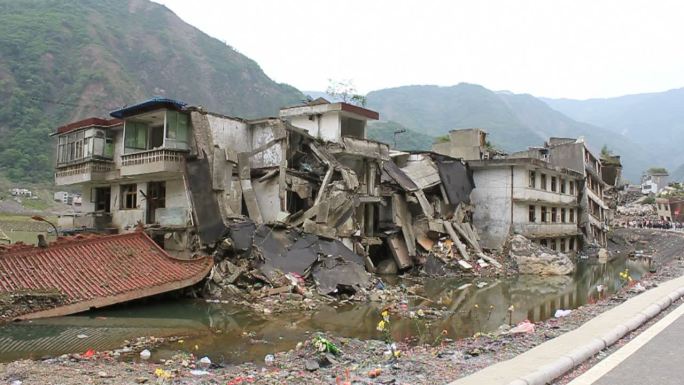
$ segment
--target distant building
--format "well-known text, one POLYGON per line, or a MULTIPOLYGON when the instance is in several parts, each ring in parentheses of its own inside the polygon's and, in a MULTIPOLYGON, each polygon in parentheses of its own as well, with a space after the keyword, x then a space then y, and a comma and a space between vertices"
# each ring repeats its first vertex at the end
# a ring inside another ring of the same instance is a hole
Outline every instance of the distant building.
POLYGON ((19 197, 25 197, 29 198, 33 196, 32 191, 28 189, 22 188, 12 188, 11 190, 10 188, 10 193, 12 196, 19 197))
POLYGON ((485 130, 478 128, 470 128, 468 129, 459 129, 451 130, 448 135, 449 140, 433 144, 432 150, 437 153, 449 156, 455 158, 459 158, 468 161, 473 160, 492 159, 504 154, 496 150, 489 145, 486 138, 487 134, 485 130))
POLYGON ((657 214, 660 220, 680 222, 684 222, 684 197, 660 197, 656 198, 656 202, 657 214))
POLYGON ((66 204, 68 204, 69 194, 70 196, 69 192, 63 191, 59 191, 54 193, 54 201, 59 202, 66 204))
POLYGON ((664 169, 660 168, 653 168, 648 170, 642 175, 641 182, 641 189, 643 194, 648 194, 650 193, 657 194, 661 191, 668 186, 669 180, 669 176, 668 172, 664 169))

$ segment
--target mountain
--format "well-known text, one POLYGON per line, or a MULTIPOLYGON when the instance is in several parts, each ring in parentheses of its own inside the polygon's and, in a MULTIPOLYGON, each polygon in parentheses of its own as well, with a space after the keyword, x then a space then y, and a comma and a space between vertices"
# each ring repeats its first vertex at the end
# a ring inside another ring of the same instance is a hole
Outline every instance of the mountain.
POLYGON ((13 180, 48 181, 52 175, 52 149, 49 134, 54 128, 67 122, 93 115, 106 116, 109 110, 156 95, 179 99, 217 112, 244 117, 272 116, 283 106, 297 103, 305 97, 293 87, 276 83, 267 77, 256 63, 224 43, 205 34, 183 21, 167 8, 147 0, 91 0, 69 1, 41 0, 0 0, 0 137, 0 170, 13 180))
POLYGON ((495 92, 478 85, 463 83, 450 87, 442 87, 429 85, 407 86, 373 91, 367 95, 369 108, 379 111, 383 120, 396 122, 414 131, 420 132, 434 137, 443 135, 456 128, 484 128, 489 134, 489 139, 496 147, 510 152, 525 149, 529 146, 542 145, 550 136, 565 137, 584 137, 592 150, 598 153, 604 145, 617 154, 622 155, 625 176, 632 181, 638 180, 641 171, 652 165, 643 147, 625 136, 605 128, 577 121, 551 108, 544 102, 530 95, 505 92, 495 92))
POLYGON ((684 154, 681 150, 681 144, 684 140, 684 88, 680 88, 658 93, 650 93, 630 95, 620 97, 603 99, 574 100, 568 99, 542 99, 551 107, 577 120, 584 121, 630 137, 634 141, 641 144, 651 158, 651 166, 663 166, 670 169, 674 169, 684 164, 684 154))
POLYGON ((410 150, 423 151, 430 150, 435 137, 409 129, 398 123, 393 121, 381 121, 377 122, 369 122, 367 129, 367 138, 390 144, 393 148, 401 150, 410 150), (394 142, 396 136, 396 147, 394 142))

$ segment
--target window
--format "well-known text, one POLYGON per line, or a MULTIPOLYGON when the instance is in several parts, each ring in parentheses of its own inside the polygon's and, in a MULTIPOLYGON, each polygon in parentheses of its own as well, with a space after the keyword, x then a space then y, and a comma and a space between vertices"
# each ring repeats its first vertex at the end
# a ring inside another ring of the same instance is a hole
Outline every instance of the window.
POLYGON ((540 181, 541 186, 540 187, 541 189, 546 190, 546 176, 545 174, 541 174, 540 181))
POLYGON ((557 250, 556 240, 554 239, 552 240, 550 240, 550 248, 555 251, 557 250))
POLYGON ((575 213, 574 209, 569 209, 569 222, 574 223, 575 221, 575 213))
POLYGON ((574 181, 570 181, 569 184, 569 194, 571 195, 575 195, 575 183, 574 181))
POLYGON ((567 193, 566 192, 566 184, 564 179, 560 178, 559 180, 560 186, 560 192, 563 194, 567 193))
POLYGON ((125 121, 125 131, 124 135, 125 137, 125 150, 147 150, 147 134, 148 128, 146 124, 129 121, 125 121))
POLYGON ((166 111, 166 122, 167 126, 166 135, 166 148, 188 149, 188 115, 177 111, 166 111))
POLYGON ((565 208, 561 208, 560 215, 561 215, 560 220, 560 222, 565 223, 566 221, 566 210, 565 208))
POLYGON ((553 207, 551 210, 551 222, 557 222, 557 208, 553 207))
POLYGON ((531 188, 535 188, 536 184, 536 175, 535 171, 529 171, 529 187, 531 188))
POLYGON ((544 206, 542 206, 541 209, 541 222, 547 222, 547 208, 544 206))
POLYGON ((128 185, 121 185, 121 209, 133 209, 137 208, 137 184, 130 184, 128 185))
POLYGON ((535 212, 536 214, 536 209, 534 205, 530 205, 529 208, 529 222, 536 222, 536 217, 535 212))
POLYGON ((574 251, 575 247, 575 240, 574 238, 570 238, 569 241, 569 249, 570 251, 574 251))
POLYGON ((564 238, 560 239, 560 250, 561 252, 565 252, 566 250, 566 242, 564 238))
POLYGON ((546 239, 542 239, 540 242, 540 245, 546 247, 548 246, 548 243, 546 239))
POLYGON ((166 148, 187 150, 189 148, 188 144, 189 132, 189 122, 188 115, 177 111, 157 110, 130 118, 125 121, 124 137, 125 151, 127 153, 150 150, 157 148, 166 148))
POLYGON ((556 192, 557 190, 557 179, 554 175, 552 178, 551 176, 551 191, 556 192))

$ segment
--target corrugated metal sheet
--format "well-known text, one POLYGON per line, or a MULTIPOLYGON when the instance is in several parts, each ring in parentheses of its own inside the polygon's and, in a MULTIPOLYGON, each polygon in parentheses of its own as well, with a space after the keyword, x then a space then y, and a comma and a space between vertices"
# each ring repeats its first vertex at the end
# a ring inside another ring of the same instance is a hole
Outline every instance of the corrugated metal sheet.
POLYGON ((21 319, 65 315, 157 294, 189 286, 198 282, 207 275, 213 264, 212 259, 180 260, 171 257, 143 232, 59 242, 47 248, 24 248, 0 254, 0 294, 21 291, 58 291, 66 296, 66 305, 22 316, 21 319))

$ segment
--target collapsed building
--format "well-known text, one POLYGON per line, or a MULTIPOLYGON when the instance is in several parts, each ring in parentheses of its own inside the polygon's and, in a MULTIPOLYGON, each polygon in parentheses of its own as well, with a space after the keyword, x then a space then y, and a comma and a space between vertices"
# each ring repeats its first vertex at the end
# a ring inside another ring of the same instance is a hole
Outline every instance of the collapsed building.
POLYGON ((474 213, 473 224, 482 238, 482 245, 494 249, 502 249, 511 235, 519 234, 549 248, 563 252, 575 252, 584 245, 594 243, 605 247, 609 209, 602 199, 607 184, 602 179, 601 164, 581 140, 553 138, 543 147, 531 147, 527 150, 506 155, 488 146, 485 130, 479 129, 451 130, 447 141, 435 144, 433 150, 440 153, 464 158, 472 169, 476 186, 472 195, 473 203, 477 208, 474 213))
MULTIPOLYGON (((249 266, 234 262, 217 264, 212 275, 214 283, 234 283, 238 275, 246 272, 274 286, 284 273, 307 276, 323 264, 338 271, 350 263, 372 273, 382 264, 384 271, 401 271, 439 259, 439 266, 450 263, 465 270, 498 263, 483 253, 476 230, 471 226, 472 210, 469 197, 474 185, 471 169, 459 158, 428 152, 393 152, 387 144, 366 139, 366 121, 380 118, 377 112, 346 103, 331 103, 322 98, 297 106, 281 109, 278 117, 247 120, 214 113, 170 99, 155 98, 111 112, 112 119, 91 118, 60 127, 55 132, 58 144, 55 184, 82 187, 85 216, 76 220, 73 226, 101 232, 126 233, 140 227, 164 249, 177 257, 188 258, 197 253, 213 253, 217 260, 243 258, 251 260, 249 266)), ((353 273, 363 278, 356 266, 353 273)))

